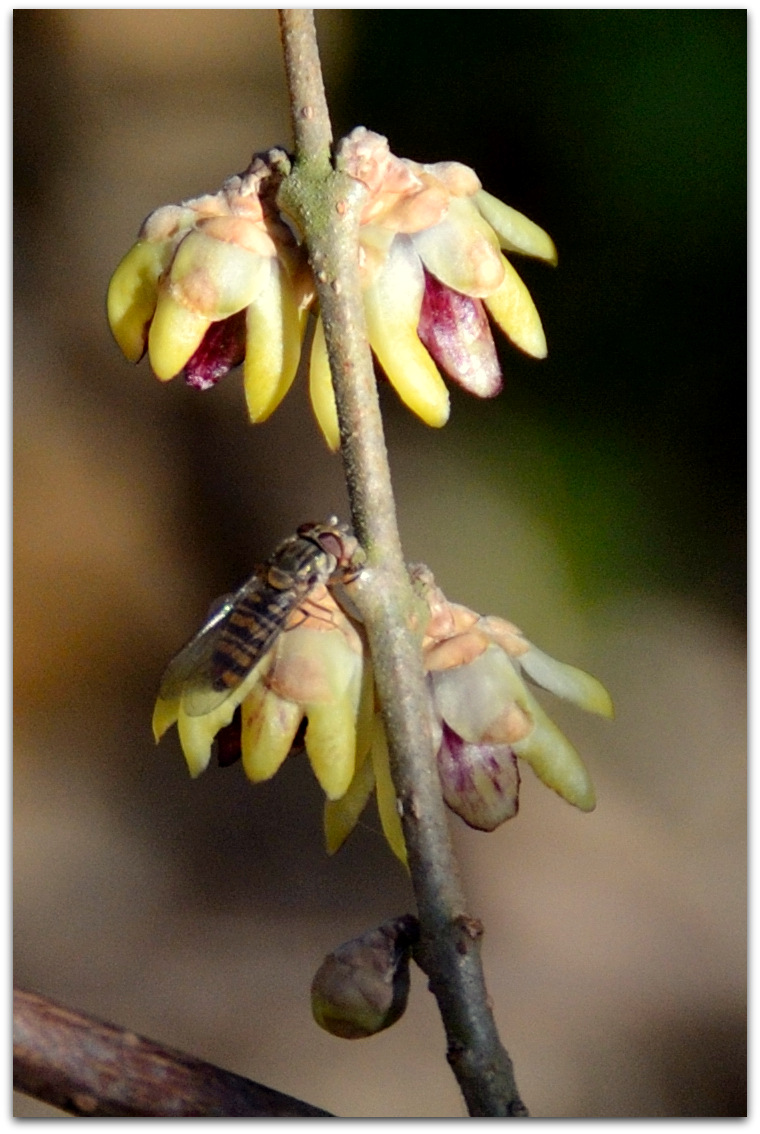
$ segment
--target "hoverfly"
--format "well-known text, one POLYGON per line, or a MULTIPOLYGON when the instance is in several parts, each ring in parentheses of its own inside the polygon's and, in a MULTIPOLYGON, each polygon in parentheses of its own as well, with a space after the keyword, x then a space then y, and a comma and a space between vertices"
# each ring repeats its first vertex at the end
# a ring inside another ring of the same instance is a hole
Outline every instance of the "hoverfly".
POLYGON ((348 526, 331 517, 326 524, 307 523, 280 545, 269 559, 233 594, 224 597, 203 626, 169 663, 161 681, 159 699, 168 702, 181 700, 188 716, 205 716, 223 703, 240 685, 273 645, 292 614, 319 585, 335 582, 350 582, 360 570, 362 553, 348 526))

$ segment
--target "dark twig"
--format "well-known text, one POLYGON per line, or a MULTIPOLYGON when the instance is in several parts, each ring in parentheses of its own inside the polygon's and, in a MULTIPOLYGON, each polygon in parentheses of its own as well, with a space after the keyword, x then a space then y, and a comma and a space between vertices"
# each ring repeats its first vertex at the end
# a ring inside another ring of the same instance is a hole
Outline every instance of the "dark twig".
POLYGON ((252 1081, 36 995, 16 990, 14 994, 14 1088, 77 1117, 228 1117, 287 1118, 332 1117, 328 1112, 252 1081))
POLYGON ((525 1116, 527 1112, 516 1088, 511 1061, 500 1041, 487 997, 480 956, 481 926, 466 915, 464 897, 455 862, 434 758, 429 702, 423 671, 415 602, 401 548, 372 360, 367 338, 358 269, 358 217, 362 191, 357 183, 340 172, 340 152, 335 171, 330 164, 331 129, 325 101, 311 9, 282 10, 280 16, 296 144, 296 167, 281 189, 281 202, 304 232, 316 280, 336 396, 344 462, 356 533, 369 555, 355 597, 366 625, 391 754, 393 778, 400 804, 411 875, 418 905, 421 939, 417 956, 438 1002, 447 1033, 448 1058, 473 1116, 525 1116))

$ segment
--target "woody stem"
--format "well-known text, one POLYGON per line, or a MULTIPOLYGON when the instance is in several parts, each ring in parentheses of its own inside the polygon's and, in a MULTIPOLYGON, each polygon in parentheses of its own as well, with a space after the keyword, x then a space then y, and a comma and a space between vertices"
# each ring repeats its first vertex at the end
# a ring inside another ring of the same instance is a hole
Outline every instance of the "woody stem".
POLYGON ((296 146, 296 165, 281 190, 280 202, 297 219, 307 245, 316 283, 333 380, 341 433, 341 449, 356 534, 367 552, 367 566, 356 596, 368 635, 377 688, 389 743, 393 780, 399 804, 421 928, 421 942, 415 954, 438 1001, 447 1036, 448 1058, 473 1116, 523 1116, 527 1114, 516 1087, 510 1059, 499 1038, 488 1001, 480 955, 481 926, 465 913, 465 900, 451 843, 435 760, 428 695, 416 625, 416 605, 402 552, 371 353, 368 342, 359 276, 359 215, 364 189, 331 163, 331 129, 323 86, 312 9, 282 9, 279 13, 296 146))

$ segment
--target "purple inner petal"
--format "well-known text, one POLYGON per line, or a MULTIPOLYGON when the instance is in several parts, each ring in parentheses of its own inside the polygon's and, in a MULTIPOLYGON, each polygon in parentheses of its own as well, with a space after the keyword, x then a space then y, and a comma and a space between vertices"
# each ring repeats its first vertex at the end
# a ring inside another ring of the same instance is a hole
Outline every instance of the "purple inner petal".
POLYGON ((442 726, 442 740, 437 756, 438 769, 445 801, 448 807, 461 817, 470 826, 480 830, 491 831, 518 812, 520 778, 515 755, 510 746, 503 744, 475 744, 466 742, 443 721, 442 726))
POLYGON ((234 367, 242 363, 245 356, 246 315, 244 310, 223 320, 216 321, 210 325, 200 345, 185 367, 185 379, 188 385, 199 390, 206 390, 212 387, 234 367))
POLYGON ((475 396, 492 397, 499 393, 502 387, 502 376, 490 327, 484 306, 481 300, 455 292, 425 270, 425 288, 417 331, 419 337, 440 369, 475 396))
POLYGON ((238 761, 242 756, 241 741, 241 725, 242 721, 240 707, 238 707, 230 724, 219 729, 215 738, 218 767, 225 767, 230 766, 238 761))

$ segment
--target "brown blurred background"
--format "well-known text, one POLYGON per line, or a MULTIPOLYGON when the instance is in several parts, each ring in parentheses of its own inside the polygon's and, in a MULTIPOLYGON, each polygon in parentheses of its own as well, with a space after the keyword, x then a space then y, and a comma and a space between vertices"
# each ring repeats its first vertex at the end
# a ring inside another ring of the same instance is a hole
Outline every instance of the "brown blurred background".
MULTIPOLYGON (((598 786, 598 811, 581 816, 525 773, 520 816, 488 837, 455 825, 472 912, 486 921, 485 960, 494 1007, 526 1101, 535 1116, 727 1116, 745 1114, 745 820, 744 507, 746 15, 742 10, 323 11, 317 19, 337 131, 362 123, 389 136, 394 152, 424 161, 454 158, 474 166, 487 187, 552 232, 561 253, 559 270, 520 264, 544 317, 551 357, 539 365, 504 346, 505 392, 493 403, 453 395, 453 418, 442 434, 428 430, 382 393, 407 558, 429 562, 450 598, 512 618, 547 652, 591 670, 608 684, 619 714, 612 725, 553 704, 548 709, 581 749, 598 786)), ((267 425, 247 427, 238 374, 204 396, 125 363, 110 337, 103 312, 108 278, 152 207, 214 189, 257 150, 290 140, 274 10, 86 10, 15 11, 15 979, 20 984, 348 1116, 462 1116, 465 1111, 444 1060, 442 1028, 419 973, 405 1018, 385 1035, 352 1044, 325 1035, 311 1022, 307 988, 324 951, 412 905, 408 881, 383 844, 373 812, 334 860, 321 850, 321 796, 303 760, 292 759, 272 783, 253 789, 236 766, 190 781, 173 733, 155 750, 149 730, 153 698, 164 664, 203 616, 211 597, 236 585, 299 522, 347 510, 339 463, 322 446, 300 386, 267 425)), ((44 1106, 17 1096, 17 1115, 53 1114, 44 1106)))

